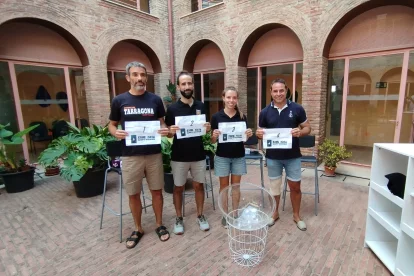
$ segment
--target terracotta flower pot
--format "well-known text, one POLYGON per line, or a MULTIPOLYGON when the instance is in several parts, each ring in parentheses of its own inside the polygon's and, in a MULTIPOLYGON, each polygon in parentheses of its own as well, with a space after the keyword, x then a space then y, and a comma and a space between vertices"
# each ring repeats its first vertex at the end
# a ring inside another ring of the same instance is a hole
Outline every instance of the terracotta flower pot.
POLYGON ((335 173, 336 167, 329 167, 325 166, 325 175, 328 176, 335 176, 335 173))
POLYGON ((53 166, 55 167, 47 167, 45 170, 45 176, 54 176, 59 174, 60 172, 60 170, 58 166, 53 166))

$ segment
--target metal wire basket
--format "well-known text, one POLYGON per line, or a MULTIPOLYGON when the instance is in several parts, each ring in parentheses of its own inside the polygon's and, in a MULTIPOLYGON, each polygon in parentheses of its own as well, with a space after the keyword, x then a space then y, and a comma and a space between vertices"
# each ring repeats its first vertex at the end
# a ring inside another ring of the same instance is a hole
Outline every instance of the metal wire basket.
POLYGON ((231 259, 236 263, 242 266, 249 267, 255 266, 262 261, 265 251, 269 220, 275 209, 275 201, 268 191, 261 187, 253 184, 243 183, 242 184, 232 185, 222 190, 219 197, 219 207, 223 214, 226 220, 228 229, 228 239, 231 259))

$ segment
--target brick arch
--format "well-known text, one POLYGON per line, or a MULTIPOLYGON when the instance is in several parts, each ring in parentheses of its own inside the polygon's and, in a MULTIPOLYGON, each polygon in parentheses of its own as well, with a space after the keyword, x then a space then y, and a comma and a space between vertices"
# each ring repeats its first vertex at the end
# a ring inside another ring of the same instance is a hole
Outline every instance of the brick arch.
MULTIPOLYGON (((151 64, 150 64, 152 68, 150 68, 149 72, 157 74, 162 72, 161 64, 159 59, 157 55, 151 47, 150 47, 145 43, 141 41, 133 39, 126 39, 117 42, 110 48, 108 53, 107 56, 107 61, 109 58, 109 54, 111 51, 115 46, 116 45, 121 42, 127 42, 136 46, 145 54, 151 64)), ((132 60, 127 61, 131 63, 132 60)), ((146 62, 141 61, 145 64, 146 62)))
POLYGON ((321 35, 320 44, 317 48, 324 57, 329 57, 329 52, 333 42, 340 31, 352 20, 361 14, 375 8, 386 6, 395 5, 400 5, 409 7, 414 8, 414 1, 408 0, 387 0, 375 1, 359 0, 352 6, 345 5, 341 6, 334 2, 331 5, 330 9, 326 10, 323 16, 321 16, 317 29, 320 30, 321 35))
POLYGON ((265 33, 275 28, 282 27, 286 27, 292 31, 298 38, 301 44, 304 53, 306 52, 307 46, 311 44, 310 42, 312 33, 310 30, 311 23, 306 15, 299 10, 290 8, 290 10, 280 10, 280 14, 284 14, 279 20, 275 20, 274 10, 269 12, 269 16, 263 15, 262 18, 269 18, 266 20, 255 20, 252 22, 245 22, 239 30, 234 43, 235 53, 237 53, 237 62, 238 66, 246 67, 247 63, 248 55, 253 47, 255 42, 265 33), (295 18, 295 20, 288 20, 288 18, 295 18))
MULTIPOLYGON (((222 56, 223 54, 223 53, 218 45, 212 41, 207 39, 202 39, 193 44, 188 50, 183 62, 183 69, 193 73, 194 69, 194 66, 196 62, 197 57, 204 47, 209 45, 214 44, 214 46, 218 47, 218 49, 221 53, 222 56)), ((224 55, 222 57, 224 61, 224 68, 226 63, 225 61, 224 55)))
POLYGON ((97 42, 100 46, 101 60, 106 65, 111 49, 118 43, 124 41, 132 43, 138 46, 147 56, 151 61, 153 69, 155 74, 167 71, 167 68, 162 68, 162 64, 168 64, 168 62, 160 62, 163 60, 167 60, 163 50, 158 49, 155 45, 156 45, 153 37, 149 37, 145 32, 140 35, 136 34, 132 34, 124 29, 120 28, 113 28, 105 32, 97 38, 97 42), (140 40, 137 39, 139 36, 140 40))
POLYGON ((56 32, 68 41, 77 53, 83 66, 88 66, 90 61, 90 56, 93 51, 87 47, 88 43, 88 37, 80 30, 82 29, 78 22, 68 17, 66 17, 52 7, 43 7, 35 9, 28 9, 24 11, 11 9, 7 9, 3 10, 2 16, 0 19, 0 25, 1 25, 7 22, 24 22, 42 25, 56 32), (51 19, 50 14, 57 14, 60 15, 51 19))
MULTIPOLYGON (((183 69, 192 72, 193 70, 194 64, 198 54, 202 48, 210 43, 214 43, 220 50, 223 56, 226 67, 229 63, 228 57, 230 57, 228 48, 226 44, 224 44, 225 39, 216 39, 222 37, 219 35, 213 37, 201 35, 194 39, 189 40, 185 43, 181 49, 180 55, 180 59, 183 65, 183 69)), ((179 71, 182 69, 180 68, 179 71)))

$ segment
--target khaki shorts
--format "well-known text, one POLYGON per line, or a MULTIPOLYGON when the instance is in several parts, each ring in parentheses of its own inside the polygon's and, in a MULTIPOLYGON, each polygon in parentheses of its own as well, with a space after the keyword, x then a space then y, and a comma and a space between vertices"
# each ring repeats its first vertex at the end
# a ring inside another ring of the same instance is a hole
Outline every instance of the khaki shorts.
POLYGON ((123 183, 126 191, 128 195, 134 195, 140 193, 142 188, 142 181, 145 175, 150 190, 161 190, 164 185, 164 175, 163 168, 162 157, 161 153, 157 154, 138 156, 126 156, 122 157, 122 173, 123 183))
POLYGON ((200 160, 202 161, 185 162, 171 161, 171 165, 173 176, 174 181, 174 185, 179 187, 184 186, 187 180, 188 172, 189 170, 194 181, 200 183, 204 183, 205 181, 206 161, 204 160, 200 160))

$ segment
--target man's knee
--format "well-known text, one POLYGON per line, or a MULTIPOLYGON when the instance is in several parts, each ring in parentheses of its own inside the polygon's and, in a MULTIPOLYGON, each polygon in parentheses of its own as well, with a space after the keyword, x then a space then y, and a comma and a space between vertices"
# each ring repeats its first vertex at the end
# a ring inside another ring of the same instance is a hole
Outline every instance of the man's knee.
POLYGON ((182 194, 180 193, 184 192, 184 187, 186 186, 182 185, 184 186, 175 186, 174 184, 174 190, 173 188, 174 193, 178 193, 182 194))
POLYGON ((273 196, 280 196, 281 194, 282 186, 281 188, 282 182, 282 177, 275 179, 270 179, 269 187, 270 189, 270 194, 273 196))
POLYGON ((162 190, 151 190, 151 193, 153 198, 157 198, 162 199, 163 197, 162 190))
POLYGON ((140 193, 137 193, 133 195, 129 195, 129 200, 132 201, 140 201, 140 193))
POLYGON ((204 192, 204 187, 203 183, 193 182, 193 187, 196 192, 204 192))
POLYGON ((301 191, 300 185, 300 181, 288 181, 290 191, 296 193, 300 193, 301 191))

